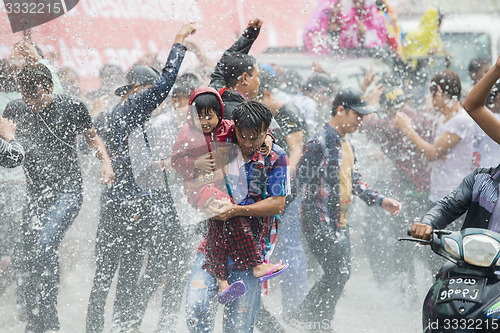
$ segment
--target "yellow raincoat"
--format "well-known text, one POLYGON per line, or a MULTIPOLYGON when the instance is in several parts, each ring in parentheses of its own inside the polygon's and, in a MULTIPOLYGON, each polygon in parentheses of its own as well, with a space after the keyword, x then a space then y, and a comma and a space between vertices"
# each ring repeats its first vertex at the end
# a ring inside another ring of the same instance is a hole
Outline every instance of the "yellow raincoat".
POLYGON ((435 8, 431 7, 426 10, 426 11, 422 17, 419 28, 416 29, 408 33, 403 40, 403 57, 410 61, 416 61, 416 59, 423 58, 429 55, 445 55, 445 48, 439 35, 438 18, 438 12, 435 8))

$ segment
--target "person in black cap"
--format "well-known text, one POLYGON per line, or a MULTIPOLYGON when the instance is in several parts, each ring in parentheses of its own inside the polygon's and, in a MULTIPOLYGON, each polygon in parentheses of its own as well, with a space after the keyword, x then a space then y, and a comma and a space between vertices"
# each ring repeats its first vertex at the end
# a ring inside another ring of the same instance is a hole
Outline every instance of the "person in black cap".
POLYGON ((378 205, 394 215, 399 213, 401 207, 400 203, 369 188, 361 179, 356 167, 354 153, 347 136, 358 129, 364 116, 374 112, 373 108, 367 104, 365 96, 360 92, 350 89, 339 91, 333 102, 330 121, 308 142, 292 183, 292 195, 287 198, 287 206, 300 193, 304 193, 301 211, 304 234, 311 252, 315 257, 325 273, 314 285, 305 298, 286 318, 292 325, 296 324, 303 327, 304 323, 320 323, 319 331, 331 331, 336 304, 350 275, 350 252, 349 229, 347 222, 347 214, 353 193, 371 206, 378 205))
POLYGON ((158 108, 167 96, 175 81, 187 49, 183 44, 186 37, 195 32, 193 24, 184 24, 178 33, 161 75, 148 66, 136 66, 126 74, 128 84, 115 90, 115 94, 121 95, 121 102, 110 111, 99 115, 95 122, 109 150, 111 159, 116 175, 115 183, 103 191, 101 199, 101 214, 97 232, 96 251, 96 271, 90 296, 87 314, 87 332, 102 332, 104 327, 104 310, 107 296, 115 273, 119 268, 113 317, 113 324, 118 331, 127 331, 132 329, 134 314, 133 303, 139 277, 145 254, 152 231, 160 217, 156 208, 156 198, 151 190, 143 189, 136 184, 130 160, 128 137, 133 130, 144 125, 149 119, 153 111, 158 108))

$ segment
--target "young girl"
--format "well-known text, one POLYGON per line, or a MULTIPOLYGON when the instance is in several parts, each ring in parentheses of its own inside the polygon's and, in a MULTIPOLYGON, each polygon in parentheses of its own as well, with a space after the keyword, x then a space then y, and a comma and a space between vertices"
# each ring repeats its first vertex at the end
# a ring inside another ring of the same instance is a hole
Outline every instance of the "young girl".
MULTIPOLYGON (((234 127, 234 122, 223 118, 224 107, 220 96, 215 89, 207 87, 199 87, 194 90, 190 98, 187 124, 182 128, 173 148, 172 165, 184 177, 184 188, 189 202, 197 207, 202 209, 210 205, 213 199, 223 199, 232 200, 230 187, 225 180, 224 165, 229 162, 227 157, 230 150, 234 149, 236 141, 234 127)), ((221 269, 216 265, 214 256, 221 253, 226 253, 235 263, 237 269, 244 270, 252 268, 254 275, 262 282, 281 273, 288 267, 280 264, 275 265, 264 263, 260 255, 259 243, 254 240, 258 237, 253 234, 249 220, 235 218, 231 223, 231 234, 224 229, 225 224, 210 217, 208 221, 209 226, 206 241, 206 263, 203 268, 217 278, 219 286, 219 302, 223 304, 242 296, 246 289, 243 282, 238 281, 230 285, 227 280, 227 264, 221 269), (224 241, 218 240, 222 232, 224 241)), ((265 143, 269 146, 273 143, 265 143)))

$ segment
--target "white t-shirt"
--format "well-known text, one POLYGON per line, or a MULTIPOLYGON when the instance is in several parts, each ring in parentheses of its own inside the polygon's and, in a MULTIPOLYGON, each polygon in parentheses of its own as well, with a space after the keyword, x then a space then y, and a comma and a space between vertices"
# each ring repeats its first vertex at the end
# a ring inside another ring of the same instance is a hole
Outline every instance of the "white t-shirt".
POLYGON ((431 167, 430 193, 429 200, 432 202, 436 202, 448 194, 460 184, 464 177, 473 170, 473 142, 475 130, 473 121, 463 108, 446 123, 443 114, 438 118, 436 126, 434 138, 439 138, 443 133, 447 132, 460 136, 460 141, 443 156, 436 160, 430 163, 431 167))
MULTIPOLYGON (((500 145, 493 141, 476 123, 475 128, 474 154, 478 166, 487 168, 492 167, 497 167, 500 163, 500 145)), ((500 118, 500 114, 494 114, 499 120, 500 118)))

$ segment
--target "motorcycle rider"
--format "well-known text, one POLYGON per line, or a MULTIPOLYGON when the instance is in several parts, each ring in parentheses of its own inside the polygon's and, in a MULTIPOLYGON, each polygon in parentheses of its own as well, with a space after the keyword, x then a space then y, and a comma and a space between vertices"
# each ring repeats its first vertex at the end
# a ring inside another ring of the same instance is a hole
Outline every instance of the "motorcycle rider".
POLYGON ((478 228, 487 229, 495 232, 500 233, 500 206, 498 202, 500 188, 500 164, 496 167, 492 168, 478 168, 465 177, 459 186, 448 195, 438 201, 436 205, 426 213, 420 222, 414 222, 411 228, 411 236, 418 239, 429 240, 434 229, 443 229, 467 211, 467 215, 461 229, 470 228, 478 228))

